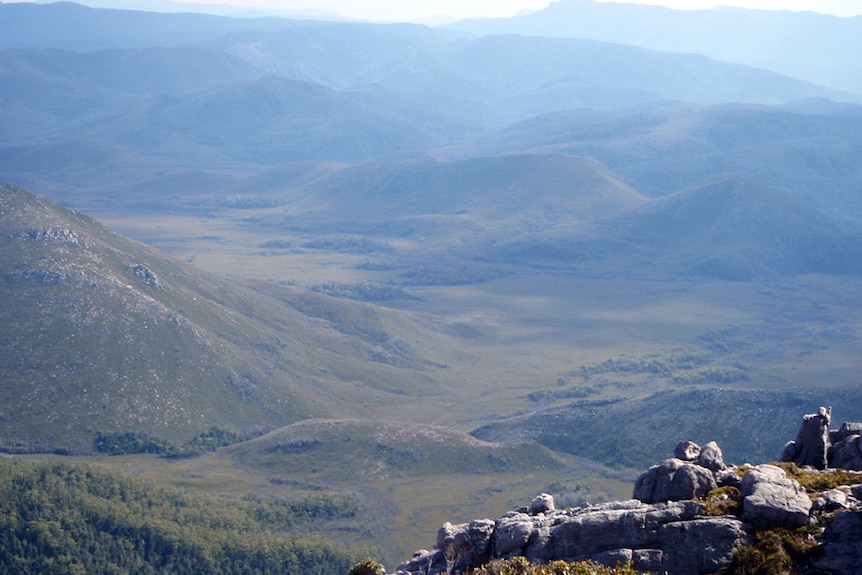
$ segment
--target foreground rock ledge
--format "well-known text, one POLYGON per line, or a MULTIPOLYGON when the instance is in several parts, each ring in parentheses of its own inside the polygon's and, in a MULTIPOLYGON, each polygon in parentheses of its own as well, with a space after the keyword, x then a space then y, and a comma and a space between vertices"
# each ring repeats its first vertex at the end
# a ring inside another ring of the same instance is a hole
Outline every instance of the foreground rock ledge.
POLYGON ((484 519, 458 525, 447 523, 440 529, 434 550, 420 552, 397 568, 397 575, 429 575, 463 573, 498 558, 507 559, 522 555, 534 563, 591 560, 611 567, 624 562, 638 570, 683 575, 712 575, 731 561, 735 548, 753 543, 755 529, 827 524, 821 540, 822 556, 814 561, 822 573, 841 575, 862 573, 862 508, 862 485, 841 487, 825 492, 814 501, 800 484, 775 465, 739 468, 725 465, 719 447, 713 442, 702 448, 687 441, 676 449, 674 457, 663 461, 643 473, 636 482, 633 499, 562 510, 555 509, 553 497, 542 493, 528 506, 510 512, 495 520, 484 519), (738 490, 742 512, 717 516, 710 515, 703 499, 710 492, 721 492, 720 488, 738 490))

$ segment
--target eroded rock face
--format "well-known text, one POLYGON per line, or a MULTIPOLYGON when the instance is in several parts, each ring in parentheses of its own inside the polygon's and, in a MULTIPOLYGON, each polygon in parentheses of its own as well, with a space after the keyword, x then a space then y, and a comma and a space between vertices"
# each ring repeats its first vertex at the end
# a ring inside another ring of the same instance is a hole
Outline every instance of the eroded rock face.
POLYGON ((771 527, 783 526, 800 527, 807 523, 812 503, 804 489, 795 481, 789 478, 781 468, 770 465, 761 465, 749 471, 742 479, 741 490, 743 498, 743 520, 758 526, 771 527))

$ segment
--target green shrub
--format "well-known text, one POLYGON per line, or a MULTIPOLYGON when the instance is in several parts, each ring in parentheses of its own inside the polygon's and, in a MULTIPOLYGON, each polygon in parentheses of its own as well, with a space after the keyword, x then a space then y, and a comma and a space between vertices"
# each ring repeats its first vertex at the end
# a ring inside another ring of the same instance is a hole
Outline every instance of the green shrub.
POLYGON ((801 469, 792 462, 782 462, 773 464, 783 469, 788 476, 796 481, 810 493, 829 490, 842 485, 853 485, 862 483, 862 472, 851 471, 840 469, 831 469, 824 471, 818 471, 801 469))
POLYGON ((213 426, 181 445, 176 445, 165 440, 144 433, 124 432, 98 432, 94 439, 94 448, 97 452, 112 455, 139 454, 143 453, 157 455, 168 458, 190 457, 213 451, 219 448, 245 440, 248 437, 234 430, 213 426))
POLYGON ((713 516, 734 515, 739 516, 742 512, 742 499, 740 490, 734 486, 718 487, 710 491, 705 498, 706 508, 707 514, 713 516))
POLYGON ((352 566, 348 574, 349 575, 383 575, 385 571, 384 566, 372 558, 368 558, 359 562, 352 566))
POLYGON ((568 563, 564 561, 555 561, 545 565, 532 565, 526 558, 518 556, 510 560, 494 560, 476 570, 470 571, 471 575, 639 575, 639 572, 629 565, 619 565, 615 567, 607 567, 591 561, 568 563))
POLYGON ((815 537, 815 529, 805 527, 797 529, 777 528, 755 532, 755 543, 739 547, 734 552, 732 561, 719 571, 719 575, 796 575, 798 566, 806 564, 810 558, 814 557, 822 552, 815 537))

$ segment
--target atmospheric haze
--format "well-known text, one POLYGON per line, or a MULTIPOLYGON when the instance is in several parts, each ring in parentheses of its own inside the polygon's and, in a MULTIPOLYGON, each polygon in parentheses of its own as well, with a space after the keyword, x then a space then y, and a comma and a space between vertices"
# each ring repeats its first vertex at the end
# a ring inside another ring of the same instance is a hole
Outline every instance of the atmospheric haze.
MULTIPOLYGON (((214 8, 223 13, 225 8, 234 7, 257 12, 290 14, 300 12, 315 14, 327 13, 351 19, 383 21, 427 21, 482 17, 506 17, 542 9, 553 3, 546 0, 435 0, 431 1, 409 0, 229 0, 223 3, 216 0, 185 0, 177 3, 166 0, 82 0, 77 3, 95 7, 175 12, 199 6, 204 12, 214 8)), ((845 17, 850 17, 862 14, 862 3, 849 0, 631 0, 627 3, 662 5, 670 8, 687 10, 708 9, 720 6, 730 6, 752 9, 773 10, 808 11, 845 17)), ((20 0, 5 0, 12 3, 20 0)), ((598 0, 605 2, 614 0, 598 0)))

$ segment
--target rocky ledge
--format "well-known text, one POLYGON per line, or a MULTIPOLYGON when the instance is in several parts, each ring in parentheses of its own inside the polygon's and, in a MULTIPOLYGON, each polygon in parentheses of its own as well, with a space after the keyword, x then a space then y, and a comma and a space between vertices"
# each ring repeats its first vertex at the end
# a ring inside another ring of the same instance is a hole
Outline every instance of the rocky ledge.
MULTIPOLYGON (((457 525, 447 523, 439 530, 435 549, 417 551, 413 558, 398 567, 397 575, 428 575, 463 573, 494 560, 522 556, 534 563, 590 560, 609 566, 628 564, 638 570, 674 574, 712 574, 738 560, 738 550, 758 545, 766 532, 792 534, 806 551, 787 558, 810 572, 838 575, 862 574, 862 473, 810 466, 800 468, 793 462, 752 466, 725 465, 720 447, 713 441, 702 447, 692 442, 679 443, 673 457, 656 464, 638 477, 631 500, 556 510, 552 496, 542 493, 529 506, 508 512, 497 520, 483 519, 457 525)), ((819 448, 830 450, 829 434, 819 448)), ((808 425, 812 417, 807 416, 802 426, 808 425)))

